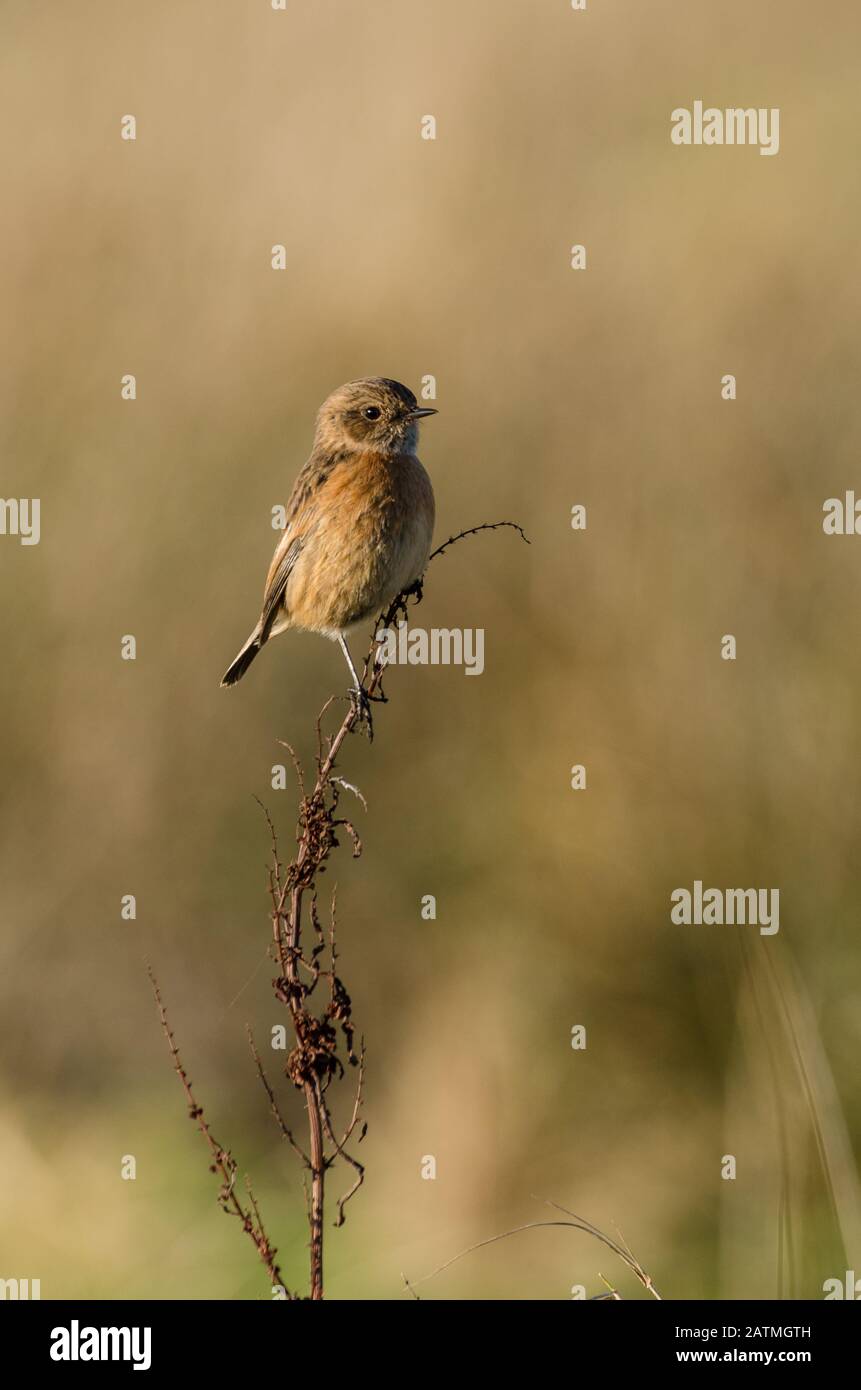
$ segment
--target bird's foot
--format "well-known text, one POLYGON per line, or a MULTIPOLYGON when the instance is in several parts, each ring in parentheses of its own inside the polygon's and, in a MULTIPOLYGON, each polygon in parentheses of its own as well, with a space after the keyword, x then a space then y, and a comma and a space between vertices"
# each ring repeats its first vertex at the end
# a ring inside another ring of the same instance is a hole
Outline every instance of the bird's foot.
POLYGON ((348 692, 352 705, 357 717, 357 727, 361 731, 363 725, 367 725, 367 730, 369 742, 373 742, 373 721, 371 703, 374 698, 362 686, 350 687, 348 692))

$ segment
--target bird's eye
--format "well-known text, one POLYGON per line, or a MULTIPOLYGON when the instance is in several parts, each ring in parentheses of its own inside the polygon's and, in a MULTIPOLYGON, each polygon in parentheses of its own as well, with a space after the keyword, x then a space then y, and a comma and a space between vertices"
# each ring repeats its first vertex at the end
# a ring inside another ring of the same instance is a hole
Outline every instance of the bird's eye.
POLYGON ((364 409, 363 413, 366 418, 370 420, 376 420, 380 418, 381 412, 379 408, 375 406, 369 406, 364 409))

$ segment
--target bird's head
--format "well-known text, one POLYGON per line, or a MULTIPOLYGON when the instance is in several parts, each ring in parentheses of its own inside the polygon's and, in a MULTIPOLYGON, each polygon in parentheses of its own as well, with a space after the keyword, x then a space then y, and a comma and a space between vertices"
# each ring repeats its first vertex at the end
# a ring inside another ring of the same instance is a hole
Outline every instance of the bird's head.
POLYGON ((383 453, 414 453, 417 444, 418 420, 436 413, 436 409, 419 406, 413 393, 405 386, 395 380, 378 377, 357 380, 341 386, 329 396, 320 409, 317 422, 317 445, 327 449, 344 447, 359 450, 376 450, 383 453))

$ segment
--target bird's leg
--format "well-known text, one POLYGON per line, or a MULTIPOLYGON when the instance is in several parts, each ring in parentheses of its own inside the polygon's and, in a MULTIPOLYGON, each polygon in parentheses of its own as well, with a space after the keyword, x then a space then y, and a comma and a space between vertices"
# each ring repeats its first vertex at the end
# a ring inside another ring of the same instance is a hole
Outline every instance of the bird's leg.
POLYGON ((343 635, 339 635, 338 640, 343 652, 354 682, 349 692, 355 706, 360 725, 363 721, 367 722, 369 739, 373 740, 373 723, 371 711, 370 696, 363 686, 356 670, 347 644, 343 635))

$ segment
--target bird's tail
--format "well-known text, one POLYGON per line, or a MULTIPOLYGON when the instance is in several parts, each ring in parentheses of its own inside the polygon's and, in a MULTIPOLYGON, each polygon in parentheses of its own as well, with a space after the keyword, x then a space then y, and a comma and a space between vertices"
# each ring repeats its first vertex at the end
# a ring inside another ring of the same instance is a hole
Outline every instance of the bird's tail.
POLYGON ((262 647, 263 642, 259 623, 225 673, 221 682, 222 687, 234 686, 244 675, 262 647))

